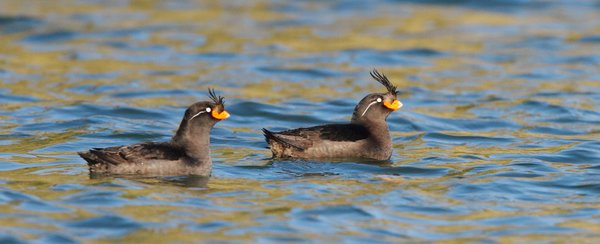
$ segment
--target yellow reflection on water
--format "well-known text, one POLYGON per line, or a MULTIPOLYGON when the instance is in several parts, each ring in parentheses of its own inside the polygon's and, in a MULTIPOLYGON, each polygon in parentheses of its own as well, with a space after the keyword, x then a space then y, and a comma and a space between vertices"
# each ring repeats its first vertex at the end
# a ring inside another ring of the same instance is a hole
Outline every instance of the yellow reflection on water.
MULTIPOLYGON (((526 24, 552 22, 564 13, 556 12, 523 15, 448 6, 410 4, 376 7, 374 11, 390 11, 394 14, 337 16, 331 21, 305 23, 293 12, 279 12, 269 1, 236 2, 190 1, 195 7, 165 8, 160 1, 132 1, 117 5, 97 3, 58 4, 52 1, 1 1, 0 16, 23 16, 41 19, 45 23, 29 31, 0 36, 0 69, 10 72, 14 78, 3 80, 0 88, 10 95, 32 98, 37 101, 0 104, 2 112, 34 107, 44 108, 70 106, 81 103, 135 107, 186 106, 199 99, 190 94, 178 97, 160 96, 110 97, 112 93, 163 90, 204 91, 209 85, 227 94, 227 98, 276 104, 296 98, 317 102, 360 97, 382 89, 379 85, 353 77, 307 79, 291 82, 287 75, 234 82, 231 74, 251 64, 238 64, 239 60, 215 64, 208 60, 187 63, 174 57, 161 59, 161 53, 181 54, 228 53, 245 57, 262 52, 267 57, 300 58, 320 54, 336 57, 347 50, 395 51, 409 49, 429 49, 443 54, 425 65, 406 66, 393 63, 359 67, 346 60, 324 64, 279 64, 290 69, 324 68, 349 73, 366 73, 374 67, 383 70, 403 92, 415 88, 458 94, 486 92, 490 90, 507 91, 506 97, 488 97, 479 102, 457 105, 450 100, 438 106, 405 106, 407 112, 447 119, 478 119, 477 109, 508 110, 531 100, 557 106, 597 111, 599 106, 593 99, 585 98, 569 101, 562 97, 531 97, 540 92, 552 91, 576 94, 600 87, 600 82, 585 76, 566 82, 543 80, 528 83, 517 76, 554 63, 546 62, 537 67, 526 66, 518 59, 490 64, 473 57, 489 50, 490 41, 500 46, 512 44, 526 38, 556 34, 574 43, 582 37, 596 35, 600 29, 594 28, 577 33, 529 28, 526 24), (27 37, 62 31, 74 32, 75 38, 33 45, 27 37), (486 31, 468 31, 478 28, 522 29, 523 35, 502 37, 486 31), (118 49, 106 42, 126 43, 138 51, 118 49), (145 28, 158 28, 148 34, 136 35, 134 31, 145 28), (101 20, 78 20, 77 15, 95 16, 101 20), (168 75, 151 75, 152 71, 176 71, 168 75), (73 90, 83 86, 94 92, 78 93, 73 90), (84 75, 106 75, 110 78, 93 79, 84 75), (219 84, 215 76, 232 83, 219 84), (453 72, 467 72, 456 77, 453 72), (110 31, 123 31, 120 35, 110 31)), ((534 143, 542 139, 597 141, 600 129, 592 124, 589 134, 559 135, 529 132, 528 127, 550 125, 549 122, 531 121, 536 111, 526 111, 506 119, 524 128, 508 131, 437 131, 448 136, 480 136, 494 138, 516 138, 519 142, 488 146, 464 144, 449 144, 444 147, 431 146, 423 137, 425 132, 393 132, 393 137, 416 137, 409 141, 395 144, 395 167, 413 163, 429 157, 458 158, 460 162, 430 162, 422 168, 448 170, 446 175, 429 177, 409 177, 383 174, 373 176, 372 182, 334 177, 306 177, 283 181, 221 178, 213 177, 206 188, 192 189, 154 179, 135 180, 89 179, 84 163, 71 152, 38 153, 33 151, 80 140, 79 136, 93 132, 85 128, 55 132, 38 133, 12 138, 13 132, 20 124, 2 123, 0 131, 10 137, 0 148, 5 161, 27 164, 27 168, 0 172, 4 187, 72 211, 32 213, 56 221, 81 220, 101 215, 103 210, 141 222, 166 223, 179 218, 190 221, 155 228, 143 228, 120 238, 100 241, 165 242, 212 240, 254 240, 263 233, 261 217, 290 223, 294 212, 329 206, 352 205, 383 209, 381 213, 391 218, 373 218, 357 224, 364 227, 401 229, 415 227, 407 220, 468 221, 525 216, 550 216, 569 213, 588 208, 600 208, 597 203, 566 202, 562 204, 534 204, 521 201, 505 204, 521 210, 515 211, 493 209, 498 203, 478 203, 491 209, 469 209, 468 213, 459 213, 435 215, 395 210, 378 197, 401 190, 444 206, 462 206, 474 203, 449 196, 458 183, 486 184, 498 179, 489 175, 511 171, 511 159, 492 157, 496 155, 554 155, 578 145, 574 143, 539 147, 519 147, 515 144, 534 143), (83 190, 77 189, 58 191, 50 189, 63 183, 121 192, 118 197, 137 202, 121 206, 89 207, 65 203, 64 199, 83 190), (289 184, 326 186, 334 190, 323 193, 312 189, 295 189, 314 198, 302 201, 285 198, 296 193, 289 184), (229 224, 207 233, 186 229, 189 223, 202 224, 221 221, 229 224), (170 204, 184 201, 190 198, 198 198, 215 207, 170 204), (114 182, 138 186, 134 189, 103 186, 114 182), (476 172, 475 167, 491 164, 505 166, 476 172), (481 159, 463 159, 464 154, 481 159), (60 171, 40 172, 56 168, 60 171)), ((445 224, 421 225, 440 233, 459 233, 466 230, 480 231, 480 237, 451 239, 447 242, 482 241, 488 233, 519 228, 511 225, 445 224)), ((250 162, 238 163, 257 165, 256 157, 269 156, 268 150, 227 147, 213 148, 213 156, 230 165, 252 156, 250 162)), ((53 223, 32 223, 17 217, 2 217, 0 226, 21 227, 61 232, 53 223)), ((525 242, 552 241, 555 235, 523 234, 498 237, 499 242, 525 242)), ((598 234, 600 227, 593 220, 566 220, 556 225, 598 234)), ((549 166, 561 171, 522 181, 547 181, 559 174, 580 170, 588 165, 576 167, 561 162, 549 166)), ((594 43, 584 48, 570 48, 558 54, 568 57, 599 55, 594 43)), ((31 210, 21 207, 22 201, 12 201, 0 208, 2 214, 32 214, 31 210)), ((293 236, 339 242, 334 236, 305 232, 297 234, 267 233, 271 236, 293 236)), ((337 235, 367 236, 354 229, 341 229, 337 235)), ((596 236, 578 235, 571 240, 584 242, 593 240, 596 236)), ((507 48, 506 53, 528 54, 529 50, 507 48)), ((234 132, 253 132, 248 127, 233 127, 234 132)), ((317 3, 306 3, 315 11, 322 7, 317 3)), ((581 67, 577 64, 560 64, 574 70, 581 67)), ((420 241, 416 239, 392 238, 392 241, 420 241)), ((24 239, 37 239, 35 234, 23 234, 24 239)), ((10 115, 0 115, 0 119, 10 119, 10 115)), ((579 127, 569 124, 566 129, 579 127)))

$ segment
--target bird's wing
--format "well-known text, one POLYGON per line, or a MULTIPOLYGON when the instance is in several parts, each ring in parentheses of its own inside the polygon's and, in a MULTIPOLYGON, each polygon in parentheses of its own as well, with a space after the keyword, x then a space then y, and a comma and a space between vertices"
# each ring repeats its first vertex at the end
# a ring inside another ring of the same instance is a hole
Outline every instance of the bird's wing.
POLYGON ((312 146, 313 144, 326 141, 350 142, 365 139, 369 136, 368 130, 364 127, 360 125, 350 124, 330 124, 328 125, 324 125, 306 128, 301 128, 278 132, 270 132, 270 131, 264 132, 268 139, 272 139, 292 146, 302 150, 306 149, 312 146), (268 132, 271 135, 267 135, 268 132))
POLYGON ((88 152, 101 161, 115 165, 131 163, 141 163, 150 160, 176 160, 183 156, 183 150, 166 143, 144 143, 140 144, 137 144, 125 146, 102 148, 94 148, 88 152))

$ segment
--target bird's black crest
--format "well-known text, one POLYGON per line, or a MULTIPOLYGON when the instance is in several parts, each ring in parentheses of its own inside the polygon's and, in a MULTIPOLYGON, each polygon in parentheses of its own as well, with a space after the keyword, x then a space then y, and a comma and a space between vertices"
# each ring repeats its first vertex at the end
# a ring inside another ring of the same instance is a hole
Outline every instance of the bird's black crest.
POLYGON ((397 91, 397 87, 393 85, 385 75, 380 73, 375 69, 374 70, 370 72, 370 75, 376 80, 380 83, 385 86, 388 91, 389 92, 396 95, 397 93, 398 95, 399 91, 397 91))
POLYGON ((216 104, 224 105, 224 97, 220 96, 217 96, 214 90, 214 89, 208 88, 209 96, 216 104))

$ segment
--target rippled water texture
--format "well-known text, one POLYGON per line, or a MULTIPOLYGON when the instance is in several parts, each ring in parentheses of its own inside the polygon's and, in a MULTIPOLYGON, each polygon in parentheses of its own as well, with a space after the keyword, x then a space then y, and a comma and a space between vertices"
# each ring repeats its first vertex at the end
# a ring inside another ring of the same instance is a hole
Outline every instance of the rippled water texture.
POLYGON ((327 1, 81 1, 30 1, 4 0, 0 6, 0 241, 73 242, 104 241, 148 242, 225 240, 270 242, 311 240, 356 242, 439 241, 600 241, 600 6, 597 1, 327 1), (384 90, 367 76, 374 67, 385 73, 399 86, 404 107, 388 118, 394 141, 394 153, 389 164, 375 165, 352 161, 331 162, 271 161, 259 128, 280 129, 348 121, 357 101, 369 93, 384 90), (225 95, 231 118, 218 124, 212 134, 213 177, 209 180, 183 177, 146 178, 134 177, 89 178, 85 162, 74 153, 84 149, 170 139, 187 105, 206 98, 206 88, 213 87, 225 95))

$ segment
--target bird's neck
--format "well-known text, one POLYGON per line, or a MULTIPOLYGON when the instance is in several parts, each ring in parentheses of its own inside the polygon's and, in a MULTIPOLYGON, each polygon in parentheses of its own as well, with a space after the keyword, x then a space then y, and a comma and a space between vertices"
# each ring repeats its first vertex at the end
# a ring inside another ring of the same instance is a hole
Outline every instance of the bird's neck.
POLYGON ((392 140, 391 136, 389 132, 389 128, 385 120, 380 121, 351 121, 355 124, 360 124, 366 128, 370 135, 368 139, 368 146, 375 150, 369 152, 371 157, 381 159, 390 159, 392 152, 392 140))
POLYGON ((185 150, 186 155, 191 158, 198 162, 204 162, 210 160, 210 150, 209 146, 210 142, 210 133, 212 129, 212 126, 187 126, 187 124, 182 123, 182 124, 172 140, 173 143, 181 147, 185 150))
POLYGON ((379 144, 386 145, 391 143, 391 137, 389 131, 388 123, 384 120, 352 120, 351 123, 360 125, 365 127, 370 133, 370 137, 375 143, 379 144))

